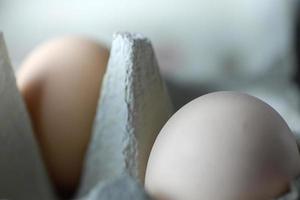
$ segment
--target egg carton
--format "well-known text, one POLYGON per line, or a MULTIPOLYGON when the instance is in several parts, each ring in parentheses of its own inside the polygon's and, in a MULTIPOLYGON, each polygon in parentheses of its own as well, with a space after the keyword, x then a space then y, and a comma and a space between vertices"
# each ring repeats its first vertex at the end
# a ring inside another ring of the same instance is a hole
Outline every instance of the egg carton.
MULTIPOLYGON (((76 198, 92 199, 101 193, 103 186, 98 186, 99 182, 103 184, 105 180, 109 181, 116 177, 128 177, 118 185, 129 184, 139 192, 144 192, 138 184, 133 184, 134 180, 142 183, 144 175, 147 159, 157 134, 173 112, 172 105, 163 81, 160 75, 158 65, 150 41, 146 38, 138 34, 116 33, 113 40, 108 66, 104 79, 94 124, 91 140, 88 148, 80 186, 76 198), (132 176, 132 180, 127 178, 132 176)), ((2 34, 0 34, 0 43, 0 131, 0 199, 52 200, 57 198, 54 194, 46 174, 45 167, 41 159, 37 143, 34 138, 28 114, 21 96, 16 86, 16 80, 10 63, 2 34)), ((110 186, 118 191, 118 187, 114 185, 110 186)), ((122 186, 123 190, 131 188, 122 186)), ((112 197, 106 199, 117 199, 112 197)))
POLYGON ((125 174, 108 181, 100 182, 86 195, 80 199, 77 200, 153 200, 144 190, 142 186, 138 183, 136 179, 133 178, 127 174, 125 174))
MULTIPOLYGON (((81 183, 75 198, 79 200, 147 200, 151 199, 146 193, 141 185, 145 172, 146 163, 153 143, 157 134, 173 112, 172 104, 160 75, 157 61, 150 41, 140 34, 116 33, 113 40, 108 66, 102 85, 102 93, 99 99, 91 140, 87 152, 83 170, 81 183)), ((46 173, 36 141, 34 137, 29 117, 24 103, 16 85, 16 80, 11 65, 2 33, 0 33, 0 164, 0 199, 27 200, 54 200, 58 199, 53 190, 46 173)), ((293 200, 300 199, 300 179, 291 183, 291 191, 277 200, 293 200)))

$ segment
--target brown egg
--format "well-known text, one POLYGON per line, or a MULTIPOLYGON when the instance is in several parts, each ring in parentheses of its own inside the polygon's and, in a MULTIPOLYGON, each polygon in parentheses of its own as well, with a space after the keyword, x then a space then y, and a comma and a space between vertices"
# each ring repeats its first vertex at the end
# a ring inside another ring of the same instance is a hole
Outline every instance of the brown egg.
POLYGON ((105 72, 108 59, 109 53, 107 48, 93 41, 77 37, 65 37, 51 40, 39 46, 26 58, 17 74, 17 83, 25 101, 32 120, 32 124, 49 174, 54 184, 59 191, 65 193, 73 193, 79 182, 85 153, 90 137, 103 76, 105 72))

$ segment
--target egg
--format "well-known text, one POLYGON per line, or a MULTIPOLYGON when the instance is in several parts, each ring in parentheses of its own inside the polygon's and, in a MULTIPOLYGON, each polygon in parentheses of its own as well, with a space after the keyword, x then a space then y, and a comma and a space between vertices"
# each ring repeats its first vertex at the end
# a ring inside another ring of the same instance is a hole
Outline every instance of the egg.
POLYGON ((263 200, 273 199, 288 191, 290 181, 300 174, 300 159, 295 139, 287 124, 277 112, 267 104, 256 98, 239 92, 216 92, 199 97, 186 105, 171 117, 159 134, 152 149, 147 165, 145 181, 145 188, 152 196, 158 200, 263 200))
POLYGON ((41 153, 50 177, 56 188, 63 194, 70 194, 74 192, 79 183, 84 157, 90 137, 101 87, 102 79, 104 75, 109 55, 108 49, 103 45, 91 40, 82 37, 72 36, 64 37, 53 39, 37 47, 23 62, 17 74, 17 85, 25 101, 31 119, 34 132, 41 150, 41 153))

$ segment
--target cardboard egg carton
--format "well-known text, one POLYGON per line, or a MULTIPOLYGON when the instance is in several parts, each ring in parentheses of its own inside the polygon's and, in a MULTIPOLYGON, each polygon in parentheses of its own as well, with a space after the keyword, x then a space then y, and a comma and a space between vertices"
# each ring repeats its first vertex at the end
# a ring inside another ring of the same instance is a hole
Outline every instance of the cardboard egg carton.
MULTIPOLYGON (((88 148, 80 186, 75 199, 84 200, 148 200, 152 199, 145 192, 142 185, 147 159, 152 145, 156 136, 173 111, 171 102, 162 79, 151 43, 148 39, 138 34, 118 33, 114 35, 107 71, 104 78, 93 129, 91 140, 88 148)), ((34 137, 29 118, 22 98, 16 86, 16 82, 2 34, 0 33, 0 155, 0 199, 27 200, 54 200, 58 199, 55 195, 46 173, 45 167, 41 159, 37 143, 34 137)), ((277 200, 293 200, 300 199, 300 179, 291 183, 291 191, 277 200)))
POLYGON ((80 199, 77 200, 152 200, 149 195, 145 193, 143 187, 132 177, 127 174, 123 175, 119 176, 112 180, 108 181, 100 182, 95 186, 93 187, 89 193, 80 199))
POLYGON ((27 114, 24 103, 16 85, 16 81, 12 67, 8 56, 2 33, 0 36, 0 199, 27 199, 38 200, 36 199, 50 200, 55 199, 49 182, 47 178, 46 172, 39 153, 37 144, 34 138, 28 114, 27 114))
POLYGON ((98 105, 99 105, 98 112, 95 118, 94 129, 91 141, 86 158, 86 164, 82 179, 82 184, 79 191, 80 196, 84 194, 101 180, 116 176, 125 171, 142 182, 145 172, 146 164, 153 144, 156 137, 160 130, 172 114, 172 105, 163 81, 160 75, 158 65, 150 41, 146 38, 138 34, 118 33, 114 36, 107 70, 103 82, 102 93, 98 105))
MULTIPOLYGON (((89 200, 96 199, 110 200, 119 199, 122 193, 122 199, 150 199, 139 184, 143 181, 146 164, 151 148, 157 134, 173 112, 171 102, 160 74, 157 62, 150 41, 139 34, 118 33, 114 36, 107 70, 103 82, 92 135, 87 153, 80 186, 76 198, 89 200)), ((10 63, 2 34, 0 38, 0 167, 0 199, 52 200, 56 199, 46 174, 45 167, 42 162, 37 143, 34 138, 29 118, 20 94, 16 86, 16 80, 10 63)))

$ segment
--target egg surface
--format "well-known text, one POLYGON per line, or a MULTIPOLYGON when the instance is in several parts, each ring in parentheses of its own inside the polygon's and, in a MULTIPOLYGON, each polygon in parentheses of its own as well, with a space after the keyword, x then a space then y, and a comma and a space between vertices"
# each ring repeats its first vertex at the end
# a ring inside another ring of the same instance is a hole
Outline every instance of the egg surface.
POLYGON ((289 182, 300 174, 300 159, 295 139, 288 126, 278 113, 268 105, 259 99, 245 94, 234 92, 217 92, 200 97, 186 105, 173 115, 161 131, 154 144, 148 162, 145 180, 145 186, 147 191, 158 200, 201 200, 205 199, 222 200, 265 200, 272 199, 288 191, 289 182))
POLYGON ((85 152, 89 141, 101 87, 102 80, 106 67, 109 54, 107 48, 91 40, 79 37, 74 37, 70 36, 51 40, 37 47, 25 60, 21 66, 17 74, 17 84, 26 104, 31 118, 34 131, 39 144, 44 161, 51 179, 58 190, 63 193, 72 193, 77 187, 80 177, 85 152))

